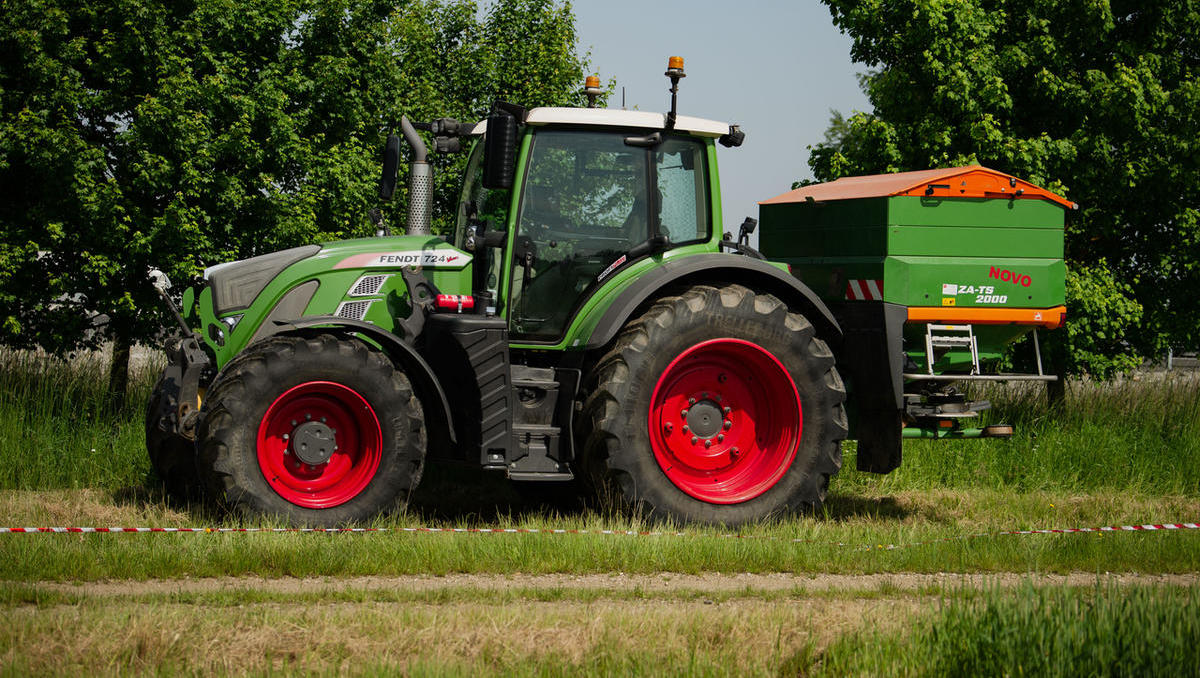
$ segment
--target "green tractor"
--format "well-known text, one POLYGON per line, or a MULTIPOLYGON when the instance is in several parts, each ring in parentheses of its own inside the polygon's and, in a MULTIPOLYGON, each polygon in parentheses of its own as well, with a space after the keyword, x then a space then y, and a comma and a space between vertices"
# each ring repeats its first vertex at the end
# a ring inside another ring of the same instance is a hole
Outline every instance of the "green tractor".
MULTIPOLYGON (((847 265, 797 246, 822 219, 780 212, 777 248, 788 261, 768 261, 748 243, 757 222, 747 218, 736 239, 722 229, 716 145, 739 146, 744 134, 735 126, 676 114, 675 94, 684 66, 672 57, 670 113, 496 105, 488 119, 475 125, 444 119, 422 124, 400 121, 413 156, 407 233, 300 247, 211 267, 176 307, 161 273, 154 282, 184 328, 147 410, 147 443, 152 464, 169 492, 181 496, 206 495, 247 516, 277 516, 297 525, 340 525, 365 520, 403 503, 420 481, 427 458, 468 462, 534 488, 579 480, 653 516, 734 525, 821 504, 841 461, 841 442, 850 435, 844 374, 853 375, 862 397, 849 402, 859 438, 858 466, 883 473, 897 466, 904 435, 987 435, 958 425, 987 404, 969 402, 948 384, 980 375, 978 356, 1029 331, 1029 325, 1005 320, 1005 331, 966 343, 919 344, 918 327, 954 326, 944 314, 922 325, 889 299, 848 299, 838 289, 847 274, 883 276, 892 253, 878 252, 879 273, 857 271, 867 257, 852 252, 847 265), (470 149, 453 235, 430 235, 431 176, 421 129, 433 135, 436 151, 470 149)), ((381 198, 393 192, 401 143, 394 135, 386 146, 381 198)), ((1046 282, 1045 309, 1061 303, 1062 280, 1046 282)))

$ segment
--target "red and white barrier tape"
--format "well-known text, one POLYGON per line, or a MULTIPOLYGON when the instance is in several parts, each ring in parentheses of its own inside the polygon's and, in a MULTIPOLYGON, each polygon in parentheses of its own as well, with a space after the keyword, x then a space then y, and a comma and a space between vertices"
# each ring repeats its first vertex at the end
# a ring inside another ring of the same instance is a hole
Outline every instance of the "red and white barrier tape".
MULTIPOLYGON (((782 537, 734 534, 703 535, 695 533, 640 531, 569 529, 509 528, 446 528, 424 527, 376 528, 267 528, 259 527, 237 528, 191 527, 0 527, 0 533, 244 533, 425 533, 512 534, 581 535, 665 537, 703 537, 727 539, 749 539, 769 541, 786 541, 790 543, 823 544, 852 548, 853 544, 804 539, 789 539, 782 537)), ((1191 522, 1072 528, 1011 530, 946 537, 905 544, 884 544, 857 547, 863 550, 893 550, 931 544, 996 536, 1122 532, 1189 530, 1200 529, 1200 524, 1191 522)))
MULTIPOLYGON (((403 533, 485 533, 508 534, 581 534, 631 536, 690 536, 684 533, 562 529, 514 528, 442 528, 420 527, 380 528, 269 528, 259 527, 237 528, 201 527, 0 527, 0 533, 384 533, 388 532, 403 533)), ((741 535, 720 535, 728 537, 737 537, 741 535)))

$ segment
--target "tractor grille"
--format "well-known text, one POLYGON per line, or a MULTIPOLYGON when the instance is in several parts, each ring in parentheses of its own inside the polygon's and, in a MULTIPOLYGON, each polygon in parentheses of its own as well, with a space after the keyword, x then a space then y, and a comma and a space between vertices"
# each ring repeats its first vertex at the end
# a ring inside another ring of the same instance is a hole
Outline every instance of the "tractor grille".
POLYGON ((356 297, 377 295, 380 290, 390 275, 363 275, 348 292, 348 296, 356 297))
POLYGON ((342 302, 339 306, 335 315, 339 317, 355 320, 363 320, 371 305, 376 300, 365 300, 361 301, 352 301, 342 302))

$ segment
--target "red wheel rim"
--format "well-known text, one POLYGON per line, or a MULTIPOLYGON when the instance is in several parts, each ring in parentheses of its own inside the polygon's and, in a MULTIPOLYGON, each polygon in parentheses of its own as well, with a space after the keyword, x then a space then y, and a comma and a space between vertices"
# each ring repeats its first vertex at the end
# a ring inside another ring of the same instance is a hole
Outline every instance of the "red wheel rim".
POLYGON ((652 396, 649 417, 649 438, 657 462, 669 480, 678 488, 696 499, 715 504, 731 504, 751 500, 773 487, 787 471, 795 458, 802 429, 802 411, 798 391, 786 368, 771 353, 754 343, 736 339, 715 339, 695 345, 673 360, 658 380, 652 396))
POLYGON ((278 397, 267 410, 257 432, 257 455, 260 468, 269 485, 284 499, 298 506, 317 509, 337 506, 350 500, 364 490, 377 473, 382 457, 382 432, 377 416, 366 400, 354 390, 338 383, 315 381, 295 386, 278 397))

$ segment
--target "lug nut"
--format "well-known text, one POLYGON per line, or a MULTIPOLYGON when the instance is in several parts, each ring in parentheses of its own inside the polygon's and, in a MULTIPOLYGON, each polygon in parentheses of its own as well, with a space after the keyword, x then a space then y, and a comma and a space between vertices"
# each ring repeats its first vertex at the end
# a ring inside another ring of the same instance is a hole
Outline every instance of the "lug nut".
POLYGON ((684 433, 688 433, 690 431, 690 427, 686 425, 685 424, 682 428, 682 432, 684 433))
POLYGON ((683 409, 681 412, 681 417, 686 418, 688 414, 688 410, 687 409, 683 409))
POLYGON ((723 434, 719 434, 717 437, 718 442, 723 442, 725 437, 723 434))
POLYGON ((691 439, 691 443, 694 444, 695 444, 698 442, 698 438, 695 436, 694 435, 691 439))
POLYGON ((326 421, 326 417, 321 417, 320 420, 321 423, 325 423, 326 421))
POLYGON ((312 415, 310 414, 306 414, 305 416, 305 420, 308 421, 312 419, 312 415))
POLYGON ((689 398, 688 403, 690 404, 688 405, 693 405, 696 403, 696 399, 694 398, 689 398))
POLYGON ((731 407, 727 406, 723 408, 723 413, 727 415, 731 413, 732 412, 731 407))
POLYGON ((671 433, 673 429, 673 425, 669 422, 665 424, 664 428, 665 432, 670 433, 671 433))
POLYGON ((706 440, 704 444, 706 448, 710 448, 712 444, 712 441, 710 440, 706 440))
POLYGON ((285 441, 290 439, 290 435, 286 433, 282 435, 282 439, 285 440, 285 441))
POLYGON ((725 420, 723 423, 723 428, 728 431, 731 427, 732 423, 730 420, 725 420))
POLYGON ((294 420, 291 421, 291 426, 293 426, 294 427, 298 425, 298 421, 294 420))

